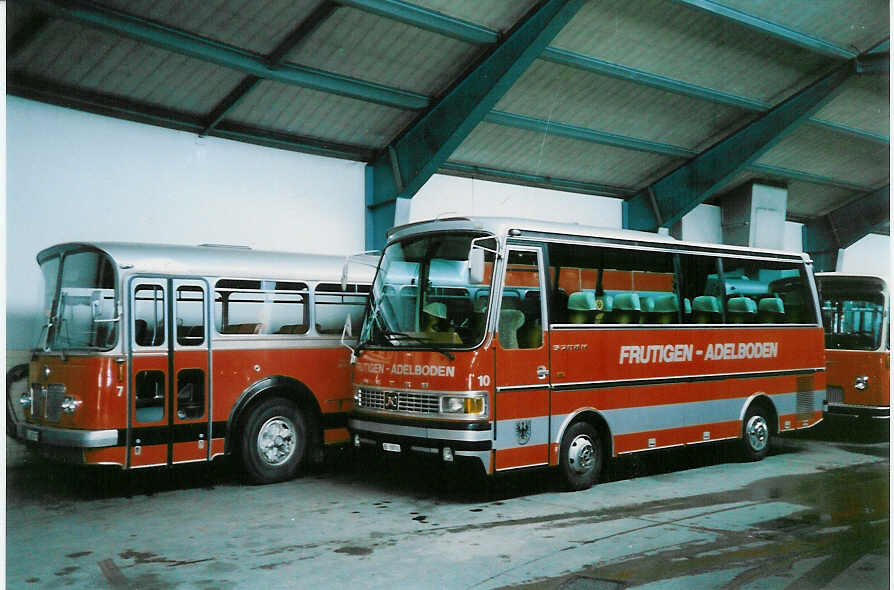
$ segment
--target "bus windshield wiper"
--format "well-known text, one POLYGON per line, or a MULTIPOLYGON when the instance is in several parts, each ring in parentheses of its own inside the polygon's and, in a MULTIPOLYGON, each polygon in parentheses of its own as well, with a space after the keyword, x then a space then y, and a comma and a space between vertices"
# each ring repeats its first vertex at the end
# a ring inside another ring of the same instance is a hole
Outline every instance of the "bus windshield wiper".
POLYGON ((433 342, 424 338, 403 332, 395 331, 388 329, 384 329, 382 334, 388 338, 396 337, 402 339, 407 339, 412 340, 429 347, 433 350, 445 356, 451 361, 455 360, 455 355, 451 352, 439 346, 433 342))

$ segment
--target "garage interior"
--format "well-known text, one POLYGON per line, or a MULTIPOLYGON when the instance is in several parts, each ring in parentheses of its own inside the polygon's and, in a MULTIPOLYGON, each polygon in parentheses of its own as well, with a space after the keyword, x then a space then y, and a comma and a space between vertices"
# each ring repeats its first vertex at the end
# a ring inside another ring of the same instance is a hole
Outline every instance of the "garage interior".
POLYGON ((246 244, 263 249, 346 254, 380 248, 391 226, 438 215, 515 215, 669 234, 680 239, 809 252, 818 271, 851 270, 887 275, 890 264, 890 4, 882 0, 794 0, 782 3, 747 0, 219 0, 189 3, 172 0, 10 0, 6 5, 7 238, 6 339, 8 368, 24 361, 38 337, 43 289, 34 254, 53 243, 82 240, 246 244))

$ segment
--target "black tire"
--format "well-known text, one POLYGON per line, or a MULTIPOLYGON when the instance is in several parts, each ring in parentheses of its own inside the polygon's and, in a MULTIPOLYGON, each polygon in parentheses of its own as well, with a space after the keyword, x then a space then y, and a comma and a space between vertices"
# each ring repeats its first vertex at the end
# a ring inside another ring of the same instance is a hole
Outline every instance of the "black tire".
POLYGON ((745 415, 742 428, 742 449, 744 457, 750 461, 758 461, 766 457, 769 452, 772 430, 766 409, 761 404, 752 404, 745 415))
POLYGON ((291 401, 281 398, 271 398, 261 402, 250 410, 241 430, 240 451, 241 462, 247 479, 250 483, 264 484, 287 480, 295 476, 299 468, 304 462, 308 446, 306 422, 298 407, 291 401))
POLYGON ((560 449, 560 471, 567 491, 576 491, 588 489, 595 483, 601 471, 603 460, 602 444, 598 433, 594 427, 585 422, 579 422, 570 426, 566 431, 563 437, 560 449))

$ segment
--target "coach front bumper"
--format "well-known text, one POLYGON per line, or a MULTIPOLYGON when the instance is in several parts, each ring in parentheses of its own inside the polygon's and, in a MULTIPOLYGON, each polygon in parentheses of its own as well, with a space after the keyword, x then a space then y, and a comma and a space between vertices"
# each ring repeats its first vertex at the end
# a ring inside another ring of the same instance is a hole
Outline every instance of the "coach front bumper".
POLYGON ((453 456, 474 458, 480 461, 486 471, 490 472, 490 459, 493 446, 493 428, 490 422, 456 423, 439 421, 426 423, 422 422, 408 424, 399 420, 356 416, 349 419, 349 428, 354 446, 373 448, 376 452, 401 454, 412 453, 435 455, 447 461, 451 461, 453 456))

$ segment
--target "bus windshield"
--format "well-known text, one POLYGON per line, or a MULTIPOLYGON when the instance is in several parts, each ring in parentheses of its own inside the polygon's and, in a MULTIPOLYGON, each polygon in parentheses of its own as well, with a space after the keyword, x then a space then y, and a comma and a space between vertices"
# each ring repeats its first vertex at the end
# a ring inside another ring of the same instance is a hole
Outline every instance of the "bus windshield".
POLYGON ((821 286, 822 294, 822 311, 827 349, 876 350, 881 346, 882 329, 884 318, 884 293, 881 285, 844 283, 844 281, 824 281, 821 286))
POLYGON ((60 268, 60 256, 55 256, 41 261, 41 269, 45 283, 44 309, 48 321, 44 330, 45 338, 43 347, 47 350, 64 351, 70 349, 108 349, 116 344, 119 320, 117 316, 117 295, 114 267, 108 257, 98 251, 82 250, 63 254, 60 268))
POLYGON ((480 283, 470 281, 469 253, 474 239, 483 237, 480 233, 452 232, 418 236, 390 244, 383 253, 372 289, 369 306, 361 332, 360 346, 467 348, 479 344, 484 337, 496 243, 494 239, 477 240, 475 244, 485 249, 485 274, 480 283), (420 292, 419 285, 426 286, 420 292))

